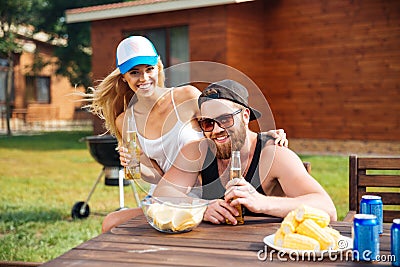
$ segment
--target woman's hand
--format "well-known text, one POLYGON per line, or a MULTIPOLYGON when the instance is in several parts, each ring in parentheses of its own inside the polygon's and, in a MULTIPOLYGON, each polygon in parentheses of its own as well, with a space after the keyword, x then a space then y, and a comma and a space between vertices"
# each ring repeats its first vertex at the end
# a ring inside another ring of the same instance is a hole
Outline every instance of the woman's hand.
POLYGON ((284 130, 282 129, 279 129, 275 130, 270 130, 265 133, 275 139, 275 145, 279 145, 281 146, 288 147, 288 139, 286 138, 286 134, 284 130))
POLYGON ((120 163, 123 167, 127 167, 131 159, 131 154, 129 153, 127 148, 123 146, 119 146, 118 148, 119 154, 120 163))
MULTIPOLYGON (((141 175, 142 179, 148 182, 153 184, 157 184, 162 177, 164 173, 158 165, 155 160, 151 159, 150 159, 144 154, 142 150, 140 150, 140 163, 141 175)), ((120 165, 127 168, 133 156, 129 153, 127 148, 123 146, 119 146, 118 149, 119 153, 120 165)))

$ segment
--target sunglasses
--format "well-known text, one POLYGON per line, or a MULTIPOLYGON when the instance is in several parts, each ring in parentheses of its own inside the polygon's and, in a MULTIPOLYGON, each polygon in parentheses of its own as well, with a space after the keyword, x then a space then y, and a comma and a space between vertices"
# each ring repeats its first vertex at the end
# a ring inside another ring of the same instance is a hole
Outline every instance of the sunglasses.
POLYGON ((225 114, 218 117, 214 119, 208 118, 203 118, 198 120, 199 125, 203 132, 209 132, 213 131, 215 123, 217 123, 220 128, 226 129, 232 127, 234 124, 234 116, 240 113, 243 109, 240 109, 230 114, 225 114))

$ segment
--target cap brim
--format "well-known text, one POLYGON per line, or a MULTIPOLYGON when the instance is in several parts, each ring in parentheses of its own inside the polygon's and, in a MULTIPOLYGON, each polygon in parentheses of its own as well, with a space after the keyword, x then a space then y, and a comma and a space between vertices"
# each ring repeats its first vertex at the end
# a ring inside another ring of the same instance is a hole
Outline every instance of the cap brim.
POLYGON ((249 108, 250 110, 250 121, 255 120, 261 117, 261 113, 257 110, 253 108, 249 108))
POLYGON ((139 56, 130 59, 126 61, 120 65, 118 65, 119 71, 120 69, 121 74, 124 74, 134 67, 138 65, 153 65, 151 66, 157 65, 158 60, 158 56, 139 56))

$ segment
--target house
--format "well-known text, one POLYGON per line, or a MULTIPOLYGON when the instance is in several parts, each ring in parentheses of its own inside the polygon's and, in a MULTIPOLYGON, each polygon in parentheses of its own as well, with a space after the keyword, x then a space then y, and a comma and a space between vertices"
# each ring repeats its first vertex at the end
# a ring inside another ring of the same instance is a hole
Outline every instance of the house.
POLYGON ((284 128, 290 139, 315 140, 352 140, 362 142, 394 142, 400 152, 400 0, 342 1, 250 0, 246 1, 232 0, 140 0, 113 4, 66 10, 67 23, 91 21, 92 59, 93 80, 102 79, 115 68, 115 48, 124 37, 135 34, 145 35, 154 42, 166 66, 187 61, 209 61, 225 64, 242 72, 258 85, 271 108, 277 128, 284 128))
MULTIPOLYGON (((18 41, 21 46, 21 53, 14 53, 14 62, 13 83, 11 95, 11 130, 42 129, 49 126, 56 128, 61 125, 68 124, 75 120, 92 120, 91 116, 80 110, 82 102, 76 101, 80 99, 72 94, 77 91, 83 91, 84 89, 80 87, 76 88, 72 86, 67 78, 56 74, 56 67, 55 63, 57 59, 53 55, 53 51, 56 45, 65 45, 66 41, 61 39, 49 42, 49 36, 44 33, 33 34, 27 27, 20 26, 17 30, 18 37, 18 41)), ((9 65, 7 59, 0 59, 0 92, 1 128, 2 131, 6 130, 5 115, 5 99, 7 84, 7 71, 9 65)))

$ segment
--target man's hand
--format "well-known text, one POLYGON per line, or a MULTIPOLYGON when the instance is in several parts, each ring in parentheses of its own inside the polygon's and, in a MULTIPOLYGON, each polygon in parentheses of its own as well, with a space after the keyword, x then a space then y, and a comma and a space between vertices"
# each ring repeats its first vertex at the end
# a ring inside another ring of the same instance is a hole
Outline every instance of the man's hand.
POLYGON ((236 205, 240 204, 244 206, 249 210, 256 213, 261 213, 261 203, 263 203, 262 196, 261 194, 257 192, 255 188, 243 178, 240 179, 236 178, 227 183, 225 195, 225 200, 233 200, 228 204, 233 207, 236 205))
POLYGON ((215 199, 217 200, 210 201, 210 202, 204 215, 203 220, 208 221, 214 224, 218 224, 225 223, 225 219, 229 220, 233 225, 237 225, 237 221, 234 216, 238 216, 239 214, 237 210, 227 202, 225 200, 219 199, 215 199))

